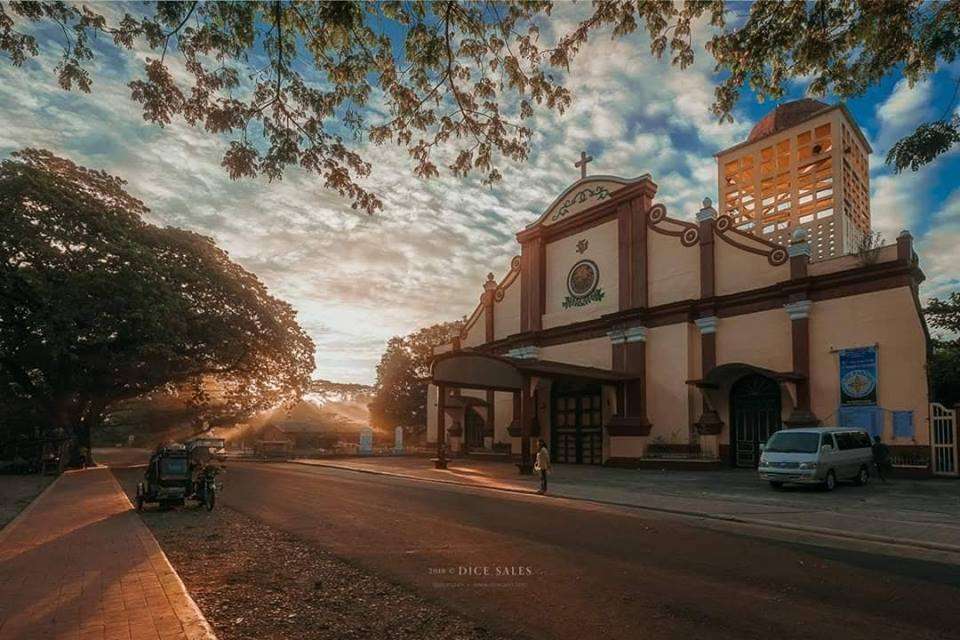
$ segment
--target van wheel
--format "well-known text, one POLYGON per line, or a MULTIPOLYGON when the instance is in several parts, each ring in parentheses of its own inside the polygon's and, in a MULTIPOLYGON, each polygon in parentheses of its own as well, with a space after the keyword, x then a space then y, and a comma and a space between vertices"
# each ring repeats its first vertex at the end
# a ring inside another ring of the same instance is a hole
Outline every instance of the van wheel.
POLYGON ((862 465, 855 480, 855 484, 861 486, 866 485, 869 481, 870 476, 868 468, 862 465))
POLYGON ((779 481, 770 481, 770 486, 775 489, 777 490, 782 489, 783 485, 783 482, 779 481))
POLYGON ((834 470, 829 470, 825 480, 822 486, 825 491, 832 491, 836 486, 836 478, 834 470))

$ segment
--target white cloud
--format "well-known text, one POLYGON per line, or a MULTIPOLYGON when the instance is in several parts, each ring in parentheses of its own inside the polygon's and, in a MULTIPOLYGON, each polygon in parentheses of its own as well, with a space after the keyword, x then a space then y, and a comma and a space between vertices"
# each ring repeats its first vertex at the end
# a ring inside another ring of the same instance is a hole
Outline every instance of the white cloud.
MULTIPOLYGON (((694 67, 682 72, 650 58, 647 37, 641 33, 614 42, 608 35, 596 35, 576 59, 566 81, 576 100, 567 114, 542 113, 535 119, 536 141, 528 164, 504 163, 504 182, 491 188, 474 179, 460 180, 447 176, 426 182, 414 178, 406 151, 390 146, 364 148, 375 169, 367 182, 383 198, 385 209, 374 217, 357 213, 335 194, 324 190, 315 178, 292 169, 281 182, 229 181, 220 165, 225 141, 177 122, 163 129, 145 123, 125 84, 140 71, 143 55, 98 57, 93 94, 63 93, 52 78, 55 55, 19 70, 0 65, 0 115, 16 127, 0 127, 0 156, 25 146, 45 147, 85 165, 101 168, 127 179, 131 191, 152 206, 152 221, 189 228, 208 235, 298 310, 300 321, 317 342, 317 376, 370 383, 379 354, 389 337, 435 322, 457 318, 474 310, 487 271, 504 274, 512 256, 520 252, 513 235, 535 219, 579 173, 573 165, 581 150, 589 147, 596 158, 589 170, 632 177, 649 171, 659 186, 658 200, 667 204, 673 216, 690 217, 704 197, 716 193, 712 153, 744 137, 750 122, 720 125, 709 111, 714 81, 708 56, 701 52, 694 67)), ((590 7, 558 5, 544 38, 564 30, 590 7)))
POLYGON ((876 115, 879 127, 875 140, 875 151, 885 157, 890 148, 898 139, 911 132, 920 123, 928 119, 932 114, 932 105, 933 83, 929 80, 921 81, 911 87, 908 80, 904 78, 897 82, 891 95, 877 107, 876 115))

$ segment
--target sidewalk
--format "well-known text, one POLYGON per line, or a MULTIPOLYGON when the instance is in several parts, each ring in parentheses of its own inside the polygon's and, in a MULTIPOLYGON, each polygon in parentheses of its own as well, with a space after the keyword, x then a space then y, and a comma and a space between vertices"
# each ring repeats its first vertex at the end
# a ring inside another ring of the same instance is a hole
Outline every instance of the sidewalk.
POLYGON ((100 468, 65 473, 0 533, 0 640, 214 640, 214 635, 149 530, 144 525, 108 469, 100 468))
MULTIPOLYGON (((549 495, 721 520, 746 523, 960 553, 960 481, 895 479, 884 485, 875 479, 865 487, 842 485, 829 494, 812 488, 789 488, 775 492, 751 470, 682 471, 632 470, 556 464, 550 475, 549 495)), ((538 478, 518 475, 515 464, 474 458, 451 460, 448 470, 436 470, 428 459, 409 457, 390 457, 323 460, 296 460, 300 464, 314 465, 501 490, 534 493, 538 486, 538 478)))

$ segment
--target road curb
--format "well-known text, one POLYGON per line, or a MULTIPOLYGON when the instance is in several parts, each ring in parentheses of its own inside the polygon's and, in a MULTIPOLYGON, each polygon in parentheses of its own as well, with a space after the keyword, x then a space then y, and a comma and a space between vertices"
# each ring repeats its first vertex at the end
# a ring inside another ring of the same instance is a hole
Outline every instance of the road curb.
POLYGON ((16 525, 32 511, 43 496, 44 496, 55 486, 66 473, 66 472, 60 474, 47 486, 31 500, 29 504, 0 529, 0 544, 2 544, 16 525))
MULTIPOLYGON (((552 493, 541 497, 547 498, 559 498, 608 506, 614 506, 731 523, 754 525, 783 530, 801 532, 851 540, 875 542, 912 548, 960 553, 960 545, 955 545, 864 533, 858 533, 820 527, 786 524, 777 521, 720 514, 714 514, 698 511, 661 507, 552 493)), ((289 460, 288 463, 304 466, 329 468, 347 471, 459 486, 478 489, 498 491, 526 495, 539 495, 536 491, 509 487, 485 486, 452 480, 426 478, 400 473, 357 468, 334 464, 289 460)))
POLYGON ((120 484, 112 470, 108 468, 108 472, 116 488, 127 502, 137 518, 141 530, 138 534, 138 538, 143 545, 148 548, 152 547, 158 554, 161 561, 165 564, 183 592, 187 603, 196 618, 196 625, 180 621, 189 640, 218 640, 215 632, 194 600, 186 586, 153 534, 137 512, 127 493, 120 484))

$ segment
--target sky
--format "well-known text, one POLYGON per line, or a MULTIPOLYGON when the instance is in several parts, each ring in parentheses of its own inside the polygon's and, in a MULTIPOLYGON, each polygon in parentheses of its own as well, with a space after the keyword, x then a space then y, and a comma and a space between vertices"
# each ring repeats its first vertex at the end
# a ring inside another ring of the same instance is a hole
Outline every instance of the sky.
MULTIPOLYGON (((384 200, 383 210, 371 216, 351 209, 349 201, 323 188, 318 178, 293 169, 278 183, 261 179, 232 182, 219 165, 227 142, 177 120, 164 129, 144 121, 138 105, 129 100, 128 82, 141 74, 144 54, 97 45, 93 93, 65 92, 57 86, 53 72, 60 46, 53 33, 41 33, 41 56, 19 69, 0 59, 0 159, 23 147, 43 147, 85 166, 102 169, 128 180, 128 190, 149 204, 151 222, 190 229, 209 236, 297 310, 300 323, 316 342, 316 377, 345 382, 373 383, 377 361, 390 337, 472 313, 488 271, 501 278, 519 249, 514 234, 532 221, 580 174, 574 163, 583 149, 595 157, 589 171, 631 178, 649 172, 659 187, 657 197, 674 217, 691 219, 705 196, 716 199, 716 164, 712 154, 744 140, 753 124, 775 106, 745 94, 734 113, 736 122, 720 124, 709 111, 717 81, 710 56, 701 49, 708 27, 699 24, 694 34, 700 45, 694 65, 683 71, 650 57, 648 39, 641 33, 612 41, 606 33, 595 36, 575 60, 564 80, 575 101, 564 115, 542 112, 535 117, 533 146, 527 163, 502 163, 503 181, 489 188, 477 178, 459 179, 446 174, 428 181, 415 178, 405 149, 389 145, 362 149, 374 166, 367 184, 384 200)), ((894 174, 883 162, 891 145, 921 122, 938 118, 950 100, 960 61, 913 88, 896 73, 847 105, 871 144, 871 201, 873 225, 889 244, 905 228, 912 232, 926 277, 920 297, 943 296, 960 288, 960 184, 960 152, 956 149, 916 173, 894 174)), ((545 37, 568 30, 589 5, 559 5, 545 30, 545 37)), ((796 81, 783 101, 804 97, 806 85, 796 81)))

